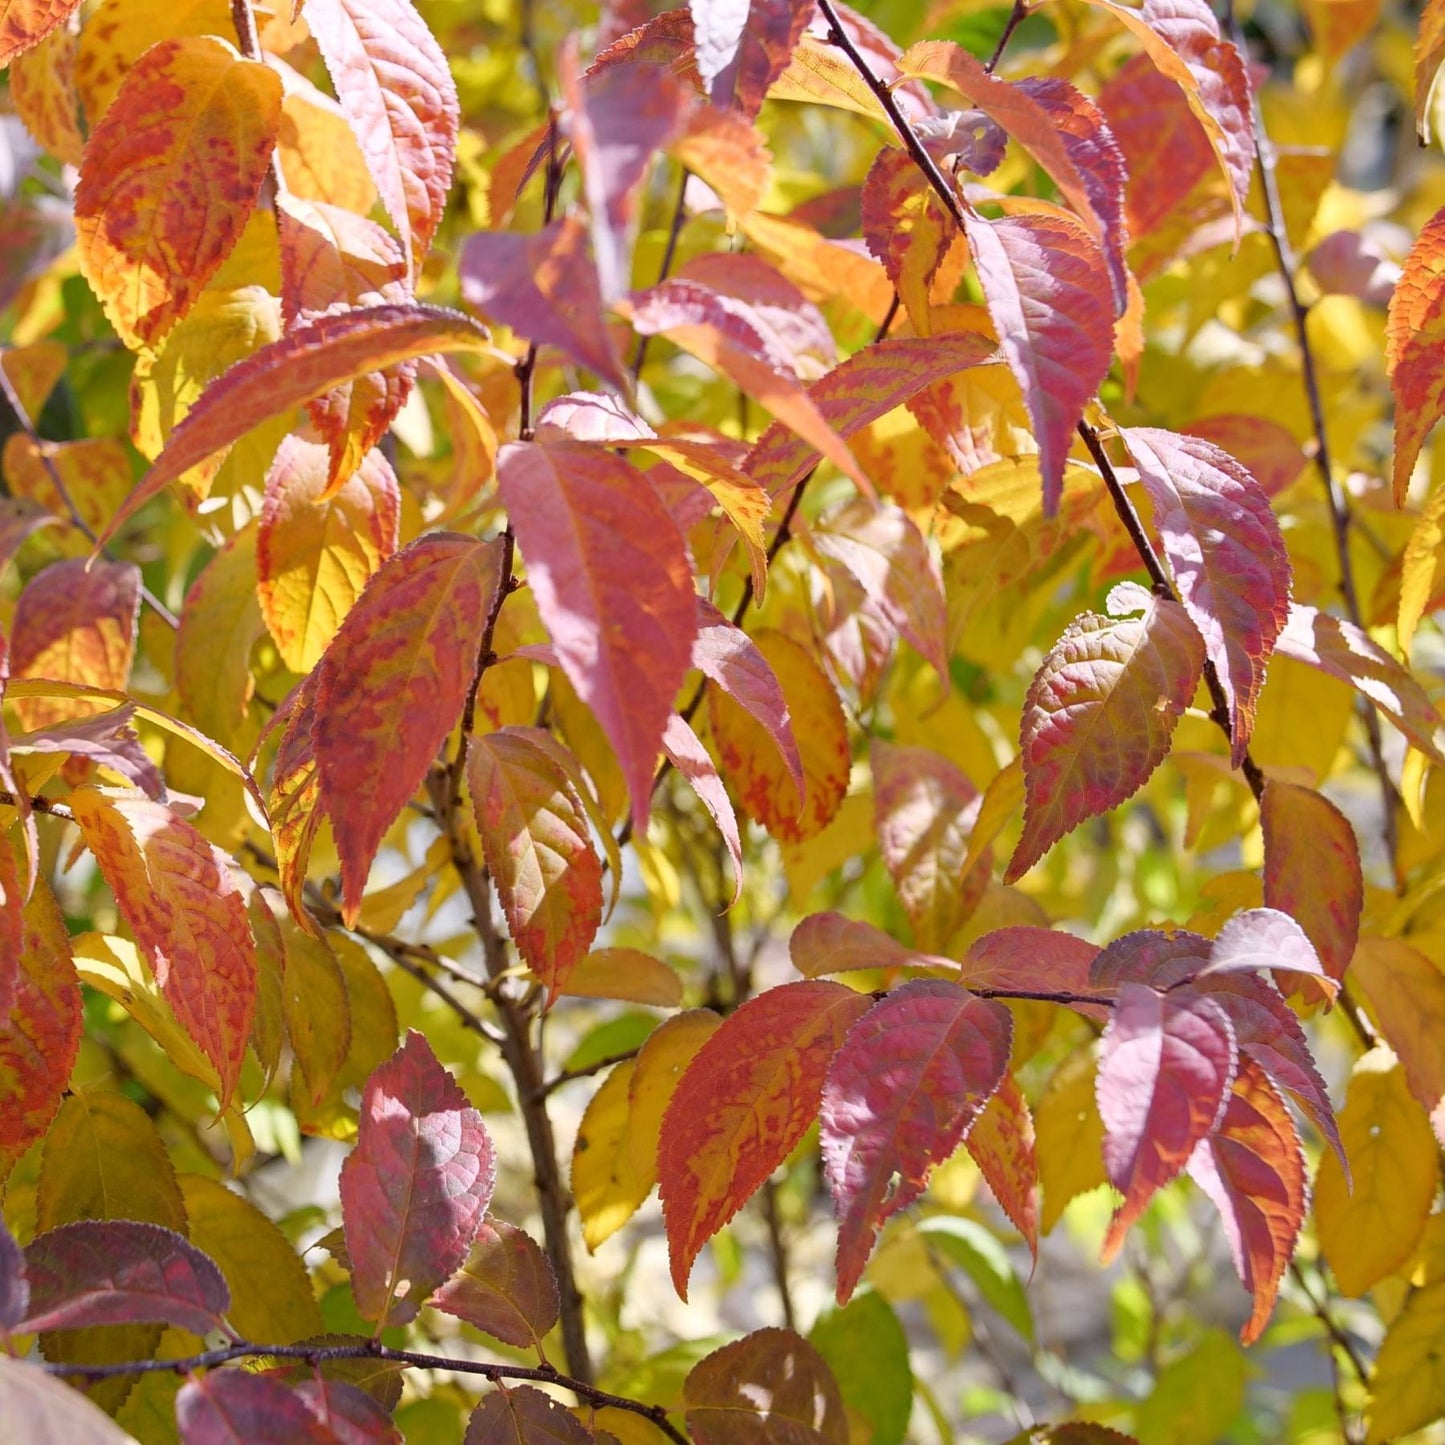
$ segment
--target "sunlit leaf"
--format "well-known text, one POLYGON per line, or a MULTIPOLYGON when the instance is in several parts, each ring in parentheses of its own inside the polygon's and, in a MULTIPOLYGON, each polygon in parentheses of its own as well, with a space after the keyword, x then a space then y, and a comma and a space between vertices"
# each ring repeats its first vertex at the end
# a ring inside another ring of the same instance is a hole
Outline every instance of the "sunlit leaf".
POLYGON ((539 1348, 542 1339, 557 1321, 560 1308, 557 1283, 545 1252, 523 1231, 499 1220, 483 1222, 461 1269, 429 1298, 429 1306, 457 1317, 497 1339, 520 1348, 539 1348))
POLYGON ((997 1203, 1021 1234, 1033 1254, 1037 1255, 1039 1198, 1035 1124, 1029 1104, 1012 1073, 1006 1072, 997 1088, 968 1131, 964 1142, 970 1155, 977 1164, 997 1203))
POLYGON ((1386 337, 1386 363, 1396 404, 1393 488, 1397 506, 1404 503, 1420 449, 1431 428, 1445 410, 1445 369, 1441 368, 1439 339, 1445 328, 1445 210, 1440 211, 1419 231, 1390 300, 1386 337))
POLYGON ((0 1354, 0 1414, 18 1437, 35 1442, 63 1442, 67 1445, 136 1445, 135 1439, 112 1420, 103 1410, 61 1380, 45 1372, 39 1363, 30 1363, 8 1354, 0 1354))
POLYGON ((1375 1358, 1370 1384, 1368 1445, 1388 1445, 1437 1419, 1445 1409, 1445 1386, 1438 1347, 1441 1333, 1445 1328, 1445 1282, 1435 1281, 1407 1295, 1402 1309, 1391 1322, 1375 1358))

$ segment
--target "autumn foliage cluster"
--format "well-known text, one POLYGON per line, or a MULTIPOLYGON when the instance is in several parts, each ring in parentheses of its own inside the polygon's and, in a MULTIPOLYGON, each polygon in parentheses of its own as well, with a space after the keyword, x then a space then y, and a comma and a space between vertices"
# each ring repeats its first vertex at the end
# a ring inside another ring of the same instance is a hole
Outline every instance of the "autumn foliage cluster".
POLYGON ((0 0, 0 1435, 34 1442, 898 1445, 905 1441, 1437 1440, 1445 1414, 1445 1216, 1436 1212, 1445 1129, 1445 724, 1436 702, 1445 588, 1445 356, 1445 0, 1224 0, 931 0, 705 0, 558 5, 391 0, 0 0))

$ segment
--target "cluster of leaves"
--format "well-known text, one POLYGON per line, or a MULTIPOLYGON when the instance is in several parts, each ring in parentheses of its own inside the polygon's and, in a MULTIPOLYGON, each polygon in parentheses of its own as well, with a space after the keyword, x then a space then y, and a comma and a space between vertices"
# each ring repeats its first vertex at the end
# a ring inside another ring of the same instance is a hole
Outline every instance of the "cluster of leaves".
POLYGON ((40 1440, 416 1440, 901 1442, 916 1397, 949 1439, 988 1403, 914 1376, 898 1307, 914 1300, 949 1355, 973 1339, 1017 1398, 987 1321, 1006 1320, 1063 1419, 1027 1439, 1305 1438, 1316 1425, 1383 1442, 1443 1417, 1438 1142, 1445 1142, 1444 724, 1426 685, 1445 593, 1445 458, 1426 444, 1445 407, 1445 169, 1423 156, 1360 187, 1344 162, 1352 92, 1410 93, 1428 142, 1445 48, 1445 0, 1407 18, 1372 0, 1260 6, 1255 74, 1238 19, 1199 0, 1068 0, 866 16, 834 0, 758 0, 471 16, 438 0, 0 2, 10 170, 1 167, 0 583, 0 1413, 40 1440), (1248 1404, 1240 1352, 1195 1316, 1189 1260, 1163 1288, 1158 1266, 1199 1227, 1182 1175, 1213 1205, 1249 1304, 1235 1309, 1245 1345, 1320 1333, 1337 1379, 1291 1406, 1248 1404), (1142 1234, 1109 1359, 1073 1358, 1038 1339, 1021 1275, 1063 1216, 1110 1261, 1142 1234), (713 1296, 741 1282, 755 1196, 785 1321, 720 1346, 637 1324, 654 1188, 678 1298, 706 1253, 713 1296), (349 1145, 333 1199, 259 1207, 306 1153, 302 1137, 349 1145), (838 1219, 833 1305, 806 1295, 788 1258, 816 1237, 818 1176, 838 1219), (569 1174, 559 1153, 560 1090, 583 1084, 569 1174), (515 1109, 515 1161, 495 1149, 479 1108, 515 1109), (622 1262, 609 1285, 576 1257, 573 1208, 587 1249, 622 1262), (541 1236, 488 1217, 495 1188, 541 1236), (1328 121, 1324 152, 1275 144, 1328 121), (482 1401, 435 1369, 491 1383, 482 1401), (1324 1074, 1349 1085, 1337 1120, 1324 1074))

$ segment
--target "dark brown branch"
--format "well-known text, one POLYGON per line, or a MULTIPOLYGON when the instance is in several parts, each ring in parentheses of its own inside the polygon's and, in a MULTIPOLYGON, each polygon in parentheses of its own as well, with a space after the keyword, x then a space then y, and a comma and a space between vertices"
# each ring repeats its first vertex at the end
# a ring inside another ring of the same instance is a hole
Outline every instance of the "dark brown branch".
POLYGON ((572 1082, 593 1076, 614 1066, 636 1058, 640 1049, 634 1048, 605 1056, 585 1066, 561 1071, 542 1085, 542 1096, 549 1095, 556 1090, 572 1082))
MULTIPOLYGON (((54 801, 41 795, 26 795, 32 811, 36 813, 55 817, 64 821, 74 821, 73 813, 66 804, 54 801)), ((11 791, 0 788, 0 805, 18 806, 21 800, 11 791)))
POLYGON ((1027 16, 1030 11, 1026 0, 1014 0, 1013 6, 994 50, 984 69, 992 73, 1000 62, 1008 44, 1018 26, 1027 16))
POLYGON ((796 1331, 796 1318, 789 1277, 789 1256, 778 1207, 776 1185, 771 1178, 765 1181, 761 1193, 761 1210, 767 1231, 775 1284, 779 1295, 784 1328, 796 1331))
POLYGON ((504 1381, 531 1382, 563 1387, 594 1406, 620 1409, 646 1418, 677 1445, 689 1445, 688 1437, 668 1419, 667 1409, 597 1388, 589 1382, 563 1374, 549 1366, 510 1365, 391 1348, 374 1339, 354 1344, 313 1345, 299 1344, 262 1345, 246 1341, 179 1359, 159 1359, 91 1365, 39 1361, 37 1366, 52 1375, 97 1380, 132 1374, 170 1372, 185 1375, 246 1359, 295 1360, 313 1368, 336 1361, 360 1359, 382 1360, 408 1367, 476 1375, 498 1384, 504 1381))
MULTIPOLYGON (((560 194, 562 167, 558 147, 558 123, 555 111, 549 111, 544 186, 544 224, 551 224, 560 194)), ((538 352, 537 342, 533 341, 515 367, 520 394, 519 439, 530 442, 533 435, 533 383, 538 352)))

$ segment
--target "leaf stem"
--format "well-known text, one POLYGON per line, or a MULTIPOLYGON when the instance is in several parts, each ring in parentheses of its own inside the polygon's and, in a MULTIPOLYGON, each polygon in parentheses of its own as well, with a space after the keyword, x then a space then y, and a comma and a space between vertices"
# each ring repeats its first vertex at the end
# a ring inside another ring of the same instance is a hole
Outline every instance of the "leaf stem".
POLYGON ((985 70, 990 73, 994 72, 1001 60, 1008 43, 1020 23, 1027 17, 1029 10, 1027 0, 1014 0, 1013 6, 993 53, 985 66, 985 70))

